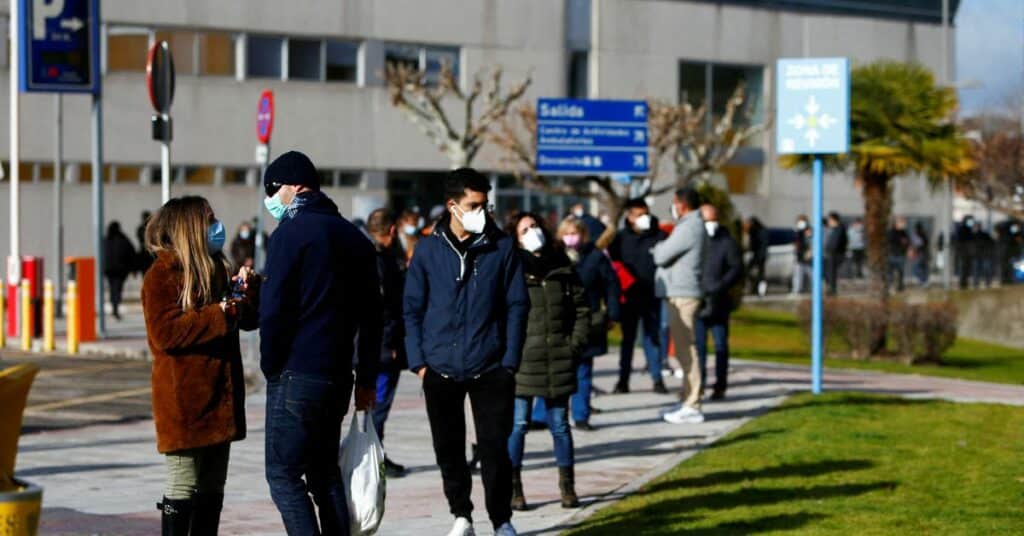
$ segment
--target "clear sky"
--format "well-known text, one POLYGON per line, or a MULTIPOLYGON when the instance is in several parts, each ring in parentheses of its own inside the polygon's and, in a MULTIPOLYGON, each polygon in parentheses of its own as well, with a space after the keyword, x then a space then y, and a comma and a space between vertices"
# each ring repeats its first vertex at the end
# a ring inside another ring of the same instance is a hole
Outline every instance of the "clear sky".
POLYGON ((956 79, 960 86, 961 107, 964 114, 970 114, 993 108, 1007 108, 1010 102, 1016 102, 1021 107, 1024 90, 1024 0, 962 0, 956 16, 956 79))

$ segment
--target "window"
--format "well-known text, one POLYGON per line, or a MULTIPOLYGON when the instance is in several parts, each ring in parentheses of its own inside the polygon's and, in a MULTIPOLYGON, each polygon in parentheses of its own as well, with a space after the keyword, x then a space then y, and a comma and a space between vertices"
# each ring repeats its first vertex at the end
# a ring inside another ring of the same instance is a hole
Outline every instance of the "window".
MULTIPOLYGON (((117 165, 114 169, 114 174, 111 178, 111 182, 128 183, 138 183, 144 168, 141 166, 127 166, 117 165)), ((156 176, 159 177, 159 171, 156 176)))
POLYGON ((246 184, 249 169, 244 167, 240 168, 224 168, 223 176, 225 184, 246 184))
POLYGON ((588 83, 588 51, 571 51, 569 63, 568 82, 567 95, 569 98, 582 99, 587 99, 589 94, 588 83))
POLYGON ((351 171, 340 171, 338 174, 337 186, 342 187, 359 187, 362 183, 362 173, 351 171))
POLYGON ((281 78, 282 70, 282 51, 283 39, 279 37, 258 36, 250 35, 247 40, 246 59, 246 76, 252 78, 281 78))
POLYGON ((110 27, 107 36, 107 72, 129 71, 144 72, 146 67, 149 44, 149 30, 144 28, 120 27, 110 27))
POLYGON ((195 32, 174 30, 162 30, 155 33, 156 42, 167 41, 173 59, 176 75, 193 75, 197 72, 195 59, 196 53, 196 39, 197 35, 195 32))
POLYGON ((406 65, 411 68, 416 69, 420 69, 419 56, 419 50, 416 46, 408 45, 392 44, 385 47, 385 61, 387 64, 400 65, 406 65))
POLYGON ((321 80, 322 60, 321 56, 322 48, 322 41, 316 40, 288 39, 288 78, 303 80, 321 80))
POLYGON ((740 83, 745 84, 746 99, 744 104, 745 112, 750 110, 752 120, 759 121, 763 114, 762 94, 763 90, 763 68, 759 66, 734 65, 684 61, 680 63, 680 81, 679 88, 680 102, 688 102, 697 106, 708 102, 712 119, 722 115, 732 94, 740 83))
POLYGON ((232 34, 221 32, 209 32, 200 34, 198 42, 198 64, 199 74, 215 76, 235 76, 235 38, 232 34))
POLYGON ((208 166, 198 167, 193 167, 189 166, 184 168, 184 182, 187 184, 213 184, 216 173, 216 168, 208 166))
POLYGON ((702 63, 682 62, 680 66, 680 102, 686 102, 698 107, 706 100, 707 92, 707 80, 708 64, 702 63))
POLYGON ((357 80, 358 50, 358 44, 340 41, 327 41, 326 46, 326 60, 325 77, 327 81, 335 81, 354 82, 357 80))
POLYGON ((458 47, 442 47, 411 44, 390 43, 385 46, 385 62, 389 64, 402 64, 425 72, 429 82, 437 82, 442 67, 446 62, 451 68, 457 78, 459 70, 458 47))

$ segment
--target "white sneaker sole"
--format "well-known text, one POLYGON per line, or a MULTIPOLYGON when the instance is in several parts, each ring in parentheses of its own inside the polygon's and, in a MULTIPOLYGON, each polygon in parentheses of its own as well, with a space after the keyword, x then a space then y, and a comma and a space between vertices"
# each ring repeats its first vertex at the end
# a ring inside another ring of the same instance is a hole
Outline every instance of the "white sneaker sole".
POLYGON ((696 415, 679 416, 674 414, 667 414, 663 416, 663 420, 671 424, 699 424, 704 422, 705 420, 704 416, 700 414, 696 415))

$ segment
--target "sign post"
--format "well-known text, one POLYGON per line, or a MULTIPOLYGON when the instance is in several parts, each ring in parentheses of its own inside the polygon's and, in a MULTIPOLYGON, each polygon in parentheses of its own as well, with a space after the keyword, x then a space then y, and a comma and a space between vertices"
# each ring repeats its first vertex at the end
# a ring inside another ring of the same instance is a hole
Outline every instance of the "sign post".
POLYGON ((256 129, 258 144, 256 150, 256 160, 260 167, 260 173, 257 182, 258 199, 256 216, 254 257, 253 264, 257 271, 261 269, 265 256, 263 252, 265 248, 263 226, 263 213, 264 209, 263 200, 265 195, 262 183, 269 159, 269 148, 274 122, 274 96, 272 90, 264 90, 258 101, 256 129))
POLYGON ((648 172, 648 107, 645 101, 550 99, 538 99, 537 114, 537 171, 542 174, 583 175, 622 173, 641 176, 648 172))
POLYGON ((778 154, 798 154, 813 155, 813 187, 812 191, 813 213, 812 345, 812 392, 819 395, 822 390, 823 323, 822 285, 823 273, 823 166, 822 155, 848 152, 849 140, 849 68, 847 58, 804 58, 800 59, 779 59, 777 66, 777 86, 776 141, 778 154))
MULTIPOLYGON (((19 254, 18 141, 18 88, 23 92, 57 92, 55 166, 54 172, 55 252, 54 267, 58 289, 62 288, 63 217, 62 204, 62 126, 61 93, 79 93, 92 95, 93 157, 93 215, 95 242, 98 324, 100 333, 104 331, 102 291, 103 241, 101 83, 99 57, 100 43, 100 19, 99 0, 16 0, 11 2, 11 72, 19 75, 11 77, 11 166, 12 170, 11 221, 12 251, 9 266, 20 266, 19 254)), ((9 268, 9 277, 13 278, 18 272, 9 268)))
POLYGON ((151 103, 156 113, 151 119, 153 140, 161 142, 161 204, 167 203, 170 198, 170 143, 173 137, 172 121, 169 112, 173 100, 175 88, 175 72, 172 54, 166 41, 161 41, 154 44, 150 49, 147 62, 147 87, 151 103))

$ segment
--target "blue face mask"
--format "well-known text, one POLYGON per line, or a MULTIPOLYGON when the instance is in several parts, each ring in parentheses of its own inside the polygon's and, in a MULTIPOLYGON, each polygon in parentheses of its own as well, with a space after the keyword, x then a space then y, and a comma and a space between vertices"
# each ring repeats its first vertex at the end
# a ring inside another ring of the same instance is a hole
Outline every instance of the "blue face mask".
POLYGON ((221 251, 226 241, 226 232, 222 223, 218 220, 214 220, 210 225, 208 229, 208 249, 211 255, 221 251))
POLYGON ((406 235, 411 236, 412 236, 416 235, 417 231, 417 227, 415 225, 407 224, 403 226, 403 231, 406 235))
POLYGON ((270 197, 266 197, 264 200, 265 207, 274 219, 280 221, 287 209, 287 205, 285 205, 280 201, 279 192, 270 197))

